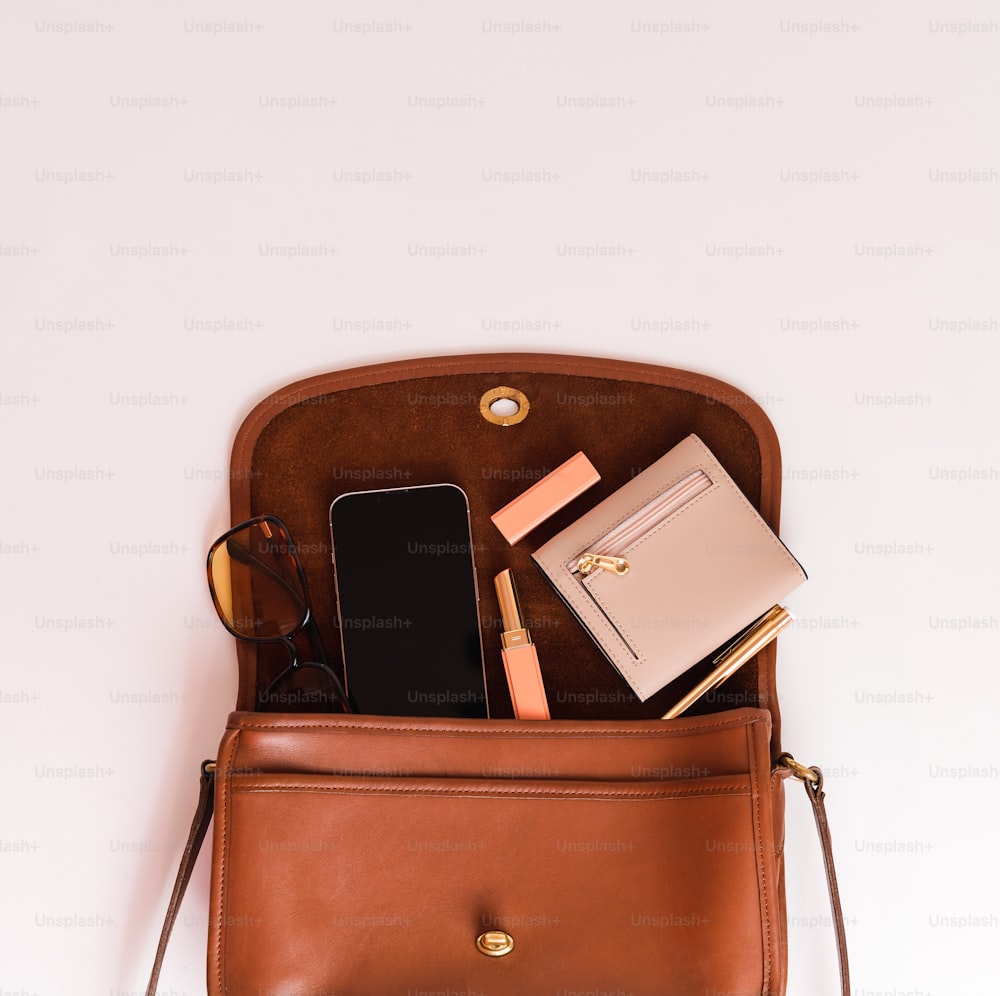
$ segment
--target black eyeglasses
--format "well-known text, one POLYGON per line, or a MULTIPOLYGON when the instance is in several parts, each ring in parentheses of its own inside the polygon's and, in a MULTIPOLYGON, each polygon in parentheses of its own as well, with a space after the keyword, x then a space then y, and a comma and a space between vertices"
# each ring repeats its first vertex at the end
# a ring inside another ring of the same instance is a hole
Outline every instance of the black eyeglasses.
POLYGON ((259 704, 261 711, 352 712, 341 681, 329 666, 310 606, 305 574, 287 527, 276 516, 260 515, 234 527, 214 542, 209 550, 207 562, 208 583, 215 608, 228 631, 239 639, 254 643, 281 642, 288 650, 292 662, 260 693, 259 704), (300 662, 294 640, 303 631, 308 638, 318 660, 300 662))

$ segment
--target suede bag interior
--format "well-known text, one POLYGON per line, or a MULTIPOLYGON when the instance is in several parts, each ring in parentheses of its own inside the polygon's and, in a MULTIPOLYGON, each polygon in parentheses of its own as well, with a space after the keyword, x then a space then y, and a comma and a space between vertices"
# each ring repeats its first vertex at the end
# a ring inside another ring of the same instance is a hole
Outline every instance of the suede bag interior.
MULTIPOLYGON (((770 422, 753 398, 714 378, 661 366, 609 359, 530 353, 485 353, 383 363, 315 376, 274 392, 255 407, 239 430, 233 449, 231 484, 232 523, 263 513, 277 514, 288 525, 306 569, 312 605, 332 667, 339 670, 341 657, 328 517, 330 502, 343 492, 444 482, 459 484, 469 499, 490 715, 498 719, 513 716, 500 653, 500 619, 493 588, 493 575, 508 567, 514 570, 526 620, 536 644, 553 719, 649 719, 661 716, 710 666, 706 660, 642 704, 638 701, 529 558, 532 551, 693 432, 704 441, 773 530, 778 531, 781 474, 778 441, 770 422), (590 458, 602 479, 515 545, 510 547, 489 516, 580 449, 590 458), (516 425, 493 425, 479 410, 483 394, 502 385, 522 392, 531 404, 526 417, 516 425)), ((773 721, 772 754, 780 752, 780 719, 774 689, 775 648, 773 644, 690 711, 693 716, 747 706, 769 709, 773 721)), ((259 693, 288 662, 282 646, 240 644, 238 710, 253 710, 259 693)))

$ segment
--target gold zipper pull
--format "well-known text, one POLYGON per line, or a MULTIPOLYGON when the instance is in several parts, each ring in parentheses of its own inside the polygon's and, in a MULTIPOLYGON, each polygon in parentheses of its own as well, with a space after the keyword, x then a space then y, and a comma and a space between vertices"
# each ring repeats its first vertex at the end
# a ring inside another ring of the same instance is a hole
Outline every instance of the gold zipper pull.
POLYGON ((629 572, 629 564, 625 558, 600 555, 588 553, 581 556, 577 563, 577 571, 584 575, 590 574, 595 568, 605 570, 618 575, 623 575, 629 572))

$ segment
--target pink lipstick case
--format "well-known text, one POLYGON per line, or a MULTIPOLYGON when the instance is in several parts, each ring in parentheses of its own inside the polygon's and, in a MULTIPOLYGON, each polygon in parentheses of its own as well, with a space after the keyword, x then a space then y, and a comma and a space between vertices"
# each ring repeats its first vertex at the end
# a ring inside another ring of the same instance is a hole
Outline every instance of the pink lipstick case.
POLYGON ((513 545, 553 514, 600 480, 600 476, 582 450, 555 469, 493 515, 491 519, 509 543, 513 545))

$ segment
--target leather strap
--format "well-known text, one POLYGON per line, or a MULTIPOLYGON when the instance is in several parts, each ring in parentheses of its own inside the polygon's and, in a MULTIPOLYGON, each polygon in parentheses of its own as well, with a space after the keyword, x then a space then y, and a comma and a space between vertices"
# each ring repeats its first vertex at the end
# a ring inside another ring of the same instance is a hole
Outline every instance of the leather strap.
MULTIPOLYGON (((777 759, 779 765, 801 780, 811 804, 822 849, 838 952, 842 996, 851 996, 846 935, 832 848, 832 844, 824 801, 822 770, 817 767, 805 768, 786 753, 777 759)), ((173 891, 168 906, 146 995, 155 996, 162 964, 167 945, 213 813, 215 763, 206 760, 201 766, 199 799, 187 843, 182 855, 173 891)))
POLYGON ((147 990, 145 996, 155 996, 159 977, 168 942, 184 895, 213 814, 214 804, 214 783, 215 763, 207 760, 201 763, 199 799, 186 845, 181 858, 177 876, 168 906, 147 990))
POLYGON ((787 752, 777 757, 777 769, 801 781, 811 804, 822 851, 828 887, 830 904, 836 940, 840 975, 842 996, 851 996, 850 989, 848 954, 845 927, 835 868, 831 836, 825 806, 824 780, 822 770, 816 766, 806 767, 798 762, 787 752))
POLYGON ((841 982, 842 996, 851 996, 846 933, 836 873, 829 825, 825 808, 822 771, 817 766, 808 769, 816 775, 816 780, 802 779, 806 793, 810 800, 821 845, 828 887, 832 918, 836 939, 841 982))

